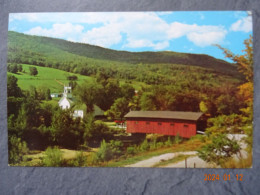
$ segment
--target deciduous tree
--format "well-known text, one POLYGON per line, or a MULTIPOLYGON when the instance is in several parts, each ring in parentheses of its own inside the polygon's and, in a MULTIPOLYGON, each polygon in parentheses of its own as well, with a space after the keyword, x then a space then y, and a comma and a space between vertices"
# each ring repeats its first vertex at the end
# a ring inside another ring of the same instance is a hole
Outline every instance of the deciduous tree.
POLYGON ((29 68, 30 72, 30 75, 35 76, 38 74, 38 71, 36 67, 31 67, 29 68))
POLYGON ((108 111, 108 116, 109 116, 113 119, 118 119, 118 117, 121 121, 125 114, 127 114, 129 111, 129 101, 124 97, 122 98, 118 98, 111 107, 108 111))
POLYGON ((102 88, 98 83, 94 82, 86 82, 80 85, 77 85, 76 89, 74 93, 79 100, 80 101, 86 105, 87 109, 87 113, 93 112, 94 110, 94 104, 98 103, 102 97, 101 96, 102 88))

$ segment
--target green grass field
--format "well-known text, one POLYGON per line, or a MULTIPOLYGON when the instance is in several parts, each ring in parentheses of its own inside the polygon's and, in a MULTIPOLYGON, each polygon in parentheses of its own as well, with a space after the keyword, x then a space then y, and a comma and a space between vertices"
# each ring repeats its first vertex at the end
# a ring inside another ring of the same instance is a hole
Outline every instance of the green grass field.
MULTIPOLYGON (((9 72, 6 74, 10 75, 14 75, 18 80, 18 86, 23 90, 27 90, 32 86, 36 87, 37 88, 43 86, 47 86, 51 91, 51 93, 62 93, 63 91, 63 84, 68 84, 67 76, 73 76, 73 75, 77 76, 78 80, 77 81, 79 85, 85 81, 91 81, 95 79, 92 77, 82 75, 73 73, 71 73, 57 69, 47 67, 43 67, 25 64, 22 64, 23 70, 26 72, 19 72, 15 74, 9 72), (29 67, 36 67, 39 73, 35 76, 31 76, 30 74, 29 67)), ((143 87, 144 87, 148 86, 142 82, 132 81, 131 85, 137 90, 139 90, 143 87)), ((120 85, 124 84, 125 82, 126 81, 120 80, 120 85)))
POLYGON ((28 90, 31 86, 39 87, 43 86, 47 86, 51 91, 51 93, 59 93, 63 92, 63 84, 67 84, 68 83, 67 76, 71 76, 74 75, 78 77, 78 82, 79 84, 85 81, 90 81, 94 79, 94 78, 77 74, 71 73, 64 71, 56 69, 45 67, 41 67, 32 65, 22 64, 24 72, 20 72, 16 74, 10 73, 8 71, 8 75, 14 75, 18 80, 18 84, 20 88, 24 90, 28 90), (29 67, 36 67, 38 71, 38 75, 34 76, 30 75, 29 67))

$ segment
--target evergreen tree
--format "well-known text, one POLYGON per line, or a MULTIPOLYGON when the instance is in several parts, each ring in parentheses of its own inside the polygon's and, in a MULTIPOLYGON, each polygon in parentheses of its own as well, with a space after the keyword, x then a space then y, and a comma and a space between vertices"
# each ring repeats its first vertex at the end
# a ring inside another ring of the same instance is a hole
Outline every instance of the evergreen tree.
POLYGON ((22 92, 20 88, 19 88, 17 83, 18 79, 14 76, 10 75, 8 75, 7 80, 7 94, 9 98, 10 96, 17 97, 22 97, 22 92))

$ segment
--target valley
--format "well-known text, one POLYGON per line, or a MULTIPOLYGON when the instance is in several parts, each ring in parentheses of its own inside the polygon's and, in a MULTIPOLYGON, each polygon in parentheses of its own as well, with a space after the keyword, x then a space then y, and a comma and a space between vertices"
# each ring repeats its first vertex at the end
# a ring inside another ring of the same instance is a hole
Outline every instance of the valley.
MULTIPOLYGON (((8 59, 7 63, 8 77, 8 126, 9 164, 27 166, 127 166, 152 157, 174 152, 186 152, 193 151, 206 161, 213 161, 207 159, 210 146, 219 140, 225 140, 227 133, 233 133, 243 134, 251 131, 252 126, 251 111, 251 84, 244 72, 240 72, 237 65, 202 54, 180 53, 167 51, 153 52, 136 52, 118 51, 87 44, 76 43, 58 39, 36 36, 32 36, 10 31, 8 35, 8 59), (156 111, 193 112, 202 113, 206 126, 202 130, 207 136, 197 134, 189 139, 182 137, 178 134, 171 136, 156 134, 129 134, 124 116, 131 111, 156 111), (98 117, 94 114, 97 106, 102 113, 98 117), (69 151, 73 151, 73 157, 69 158, 65 157, 69 151), (85 113, 79 117, 75 117, 75 111, 85 113), (59 101, 64 98, 66 105, 62 106, 59 101)), ((226 143, 233 149, 228 158, 238 151, 239 147, 235 141, 228 139, 226 143)), ((221 160, 217 165, 224 164, 221 160)), ((176 162, 185 158, 181 157, 176 162)))

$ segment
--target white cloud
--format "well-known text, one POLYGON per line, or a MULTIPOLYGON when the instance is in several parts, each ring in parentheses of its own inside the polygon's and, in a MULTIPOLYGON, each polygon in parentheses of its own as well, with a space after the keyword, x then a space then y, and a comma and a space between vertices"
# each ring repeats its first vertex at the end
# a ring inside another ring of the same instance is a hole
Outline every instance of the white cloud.
POLYGON ((82 32, 84 28, 82 25, 74 25, 70 23, 66 23, 64 24, 54 24, 53 23, 52 28, 48 29, 40 27, 40 26, 33 28, 28 31, 24 32, 27 34, 33 35, 37 35, 51 37, 60 38, 64 38, 71 41, 77 41, 77 37, 82 34, 82 32))
POLYGON ((102 27, 94 28, 86 32, 82 40, 83 42, 97 45, 104 46, 104 47, 119 43, 123 39, 121 34, 125 34, 126 36, 127 43, 124 44, 123 47, 136 48, 144 47, 148 47, 160 50, 165 48, 169 46, 166 30, 169 25, 155 14, 150 12, 130 12, 128 13, 117 13, 117 19, 115 15, 108 20, 106 22, 102 27))
POLYGON ((169 41, 182 37, 186 37, 191 42, 198 46, 203 47, 216 43, 221 43, 225 38, 227 31, 221 26, 204 25, 200 26, 196 24, 187 24, 176 22, 168 23, 158 16, 165 14, 171 14, 171 12, 101 12, 99 13, 89 12, 87 13, 26 13, 10 14, 10 21, 14 20, 36 22, 41 23, 50 22, 54 23, 51 28, 42 28, 41 24, 23 33, 29 34, 61 38, 72 41, 78 42, 82 42, 97 45, 104 47, 109 47, 122 42, 124 47, 132 48, 149 47, 158 50, 166 49, 170 45, 169 41), (90 26, 94 24, 99 24, 94 27, 90 26))
POLYGON ((161 42, 154 44, 153 48, 154 46, 154 49, 159 50, 165 49, 165 48, 169 47, 169 42, 168 41, 165 41, 161 42))
POLYGON ((250 16, 246 16, 248 17, 245 17, 241 19, 240 19, 231 25, 230 30, 233 31, 240 31, 245 32, 247 33, 252 31, 252 17, 250 16))
POLYGON ((172 23, 168 32, 168 36, 171 38, 179 38, 183 36, 186 36, 188 40, 192 42, 196 45, 200 47, 203 47, 218 43, 221 43, 224 39, 227 33, 227 32, 222 26, 218 26, 206 25, 200 26, 196 24, 191 25, 175 22, 173 23, 172 23))
POLYGON ((188 39, 196 45, 200 47, 203 47, 218 43, 221 43, 225 37, 226 33, 224 32, 218 31, 212 32, 205 32, 201 33, 195 32, 189 33, 187 36, 188 39))
POLYGON ((105 47, 109 47, 120 42, 122 38, 120 31, 116 25, 110 26, 112 25, 108 25, 98 28, 94 28, 91 30, 86 32, 83 36, 81 40, 82 42, 100 46, 105 47))
POLYGON ((194 31, 196 29, 197 25, 193 24, 195 25, 190 25, 177 22, 173 22, 175 23, 170 24, 169 28, 167 32, 168 36, 170 39, 175 38, 179 38, 185 35, 190 32, 194 31))
MULTIPOLYGON (((26 34, 46 36, 61 38, 64 38, 68 40, 77 41, 107 47, 119 43, 122 39, 121 33, 124 33, 129 41, 134 41, 128 46, 136 45, 136 42, 146 42, 146 47, 160 48, 168 46, 165 41, 167 37, 165 30, 169 25, 156 14, 152 12, 112 12, 108 13, 104 12, 99 13, 89 12, 87 13, 26 13, 10 14, 10 21, 15 20, 23 20, 42 23, 47 22, 56 22, 51 28, 43 28, 39 26, 31 29, 25 32, 26 34), (102 26, 93 28, 83 33, 84 29, 83 24, 99 24, 102 26), (151 43, 148 44, 145 40, 149 39, 151 43), (73 23, 82 24, 82 25, 73 25, 73 23), (72 36, 73 32, 78 35, 72 36), (161 42, 156 44, 152 42, 161 42)), ((165 12, 165 14, 172 14, 169 12, 165 12)), ((127 42, 124 46, 128 45, 127 42)), ((160 15, 163 13, 157 13, 160 15)))

